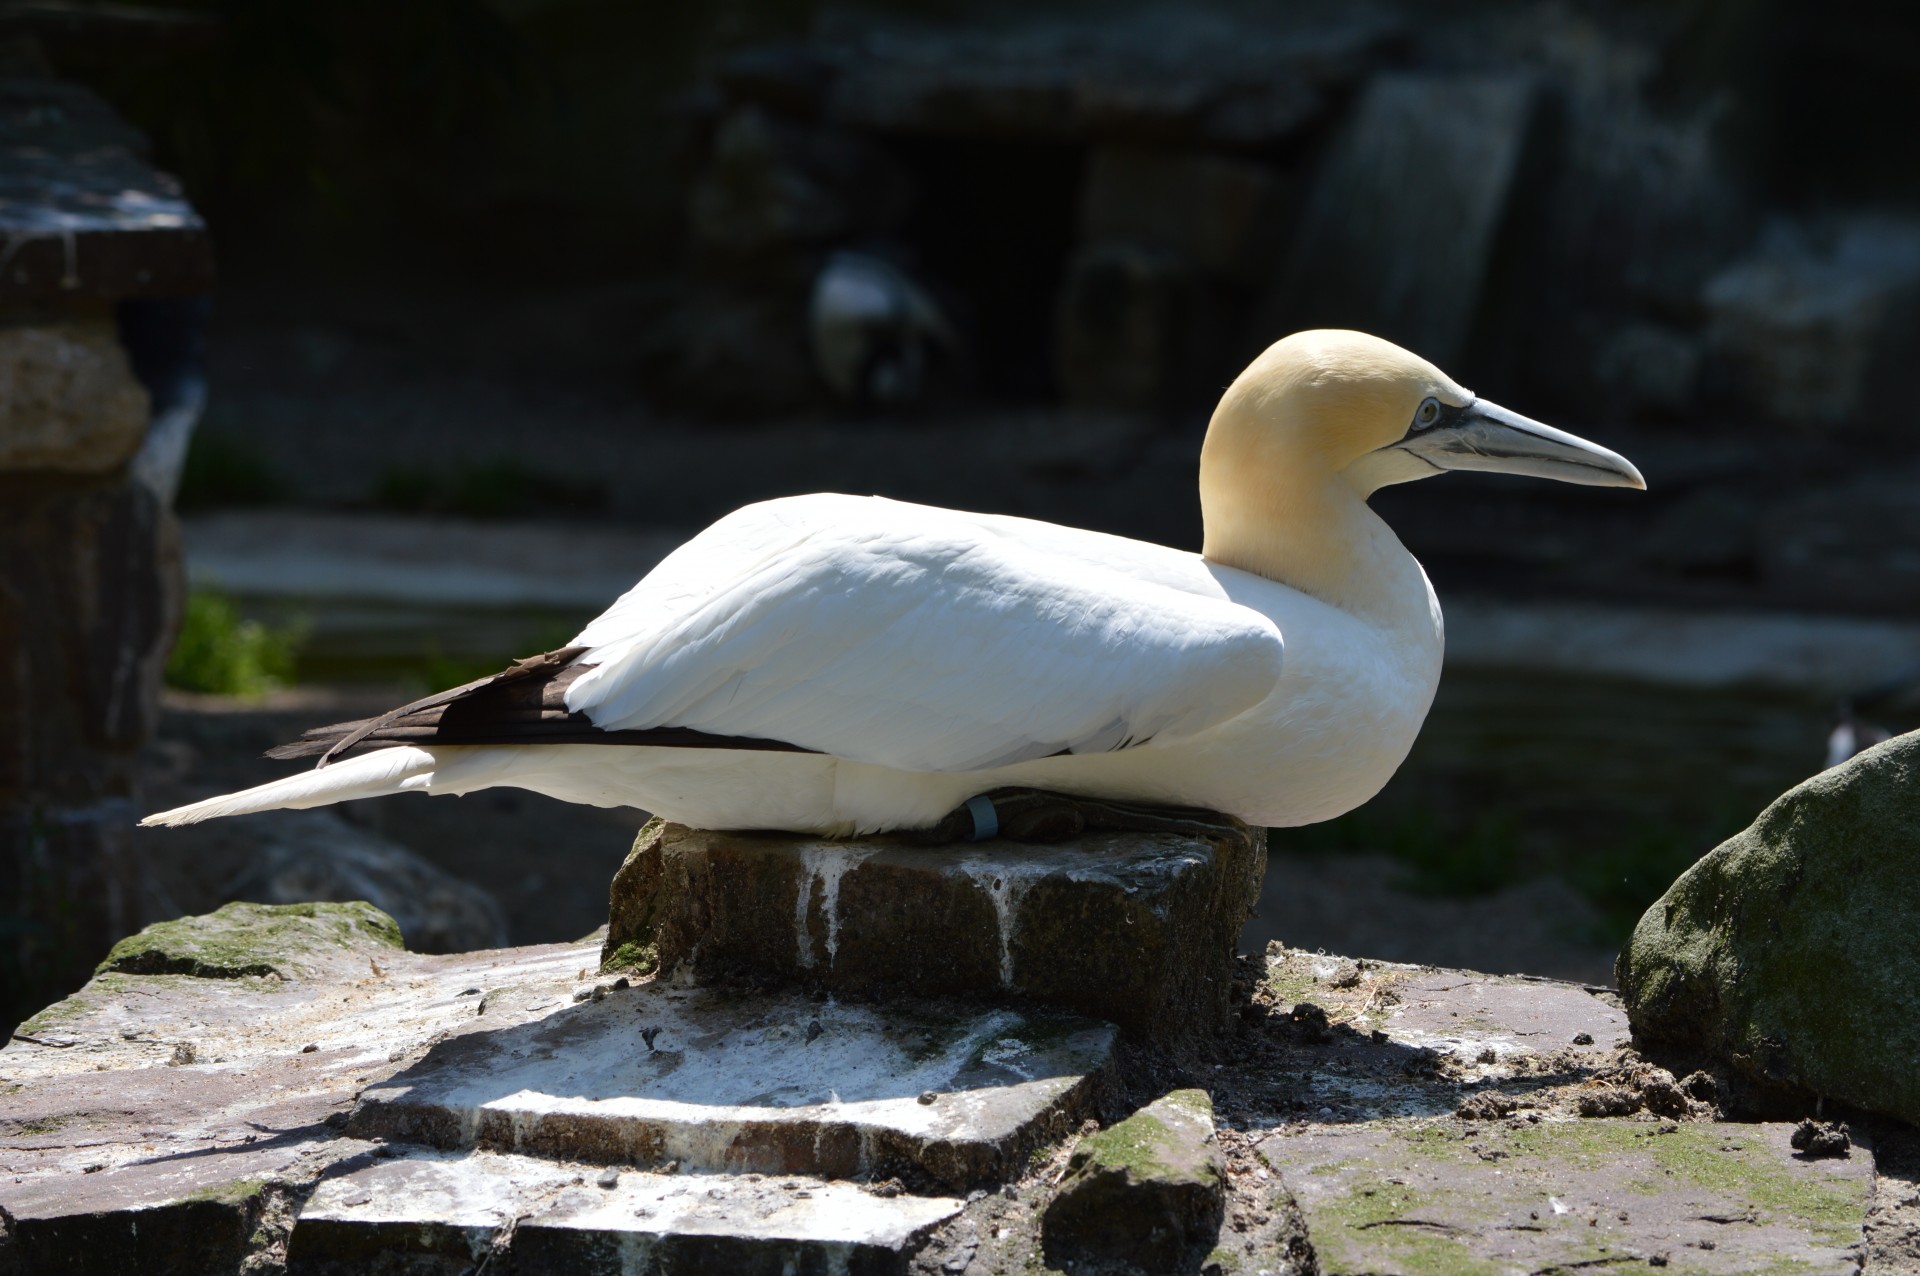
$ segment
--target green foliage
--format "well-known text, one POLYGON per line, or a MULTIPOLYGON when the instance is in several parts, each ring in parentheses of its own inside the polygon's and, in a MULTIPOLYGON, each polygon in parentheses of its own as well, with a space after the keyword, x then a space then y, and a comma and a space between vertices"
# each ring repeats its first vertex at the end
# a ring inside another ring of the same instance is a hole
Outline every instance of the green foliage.
POLYGON ((617 948, 602 961, 600 969, 604 973, 628 972, 643 976, 653 974, 658 968, 659 963, 657 946, 653 944, 643 944, 633 941, 628 941, 617 948))
POLYGON ((1678 877, 1698 859, 1741 829, 1747 822, 1729 813, 1696 824, 1679 827, 1643 824, 1627 832, 1619 840, 1581 855, 1571 866, 1567 877, 1603 914, 1596 939, 1610 944, 1624 941, 1647 908, 1662 896, 1678 877))
POLYGON ((244 439, 216 431, 196 431, 184 460, 176 506, 183 513, 220 508, 254 506, 276 503, 288 495, 288 485, 272 468, 256 446, 244 439))
POLYGON ((231 600, 212 590, 196 590, 189 595, 181 630, 165 670, 165 681, 173 687, 196 692, 256 697, 285 684, 292 679, 296 654, 303 636, 299 627, 275 628, 256 620, 242 618, 231 600))
POLYGON ((598 510, 605 505, 606 491, 603 485, 561 478, 538 470, 513 458, 501 458, 440 472, 413 466, 392 467, 382 472, 375 484, 370 503, 377 508, 401 512, 447 515, 481 519, 513 518, 555 513, 577 513, 598 510))
POLYGON ((1464 897, 1491 893, 1515 882, 1522 873, 1522 851, 1519 821, 1510 811, 1481 812, 1463 825, 1447 822, 1424 810, 1402 810, 1381 816, 1364 808, 1331 821, 1301 828, 1270 830, 1270 846, 1279 851, 1313 854, 1364 851, 1385 852, 1403 863, 1408 871, 1397 885, 1414 893, 1427 896, 1464 897))

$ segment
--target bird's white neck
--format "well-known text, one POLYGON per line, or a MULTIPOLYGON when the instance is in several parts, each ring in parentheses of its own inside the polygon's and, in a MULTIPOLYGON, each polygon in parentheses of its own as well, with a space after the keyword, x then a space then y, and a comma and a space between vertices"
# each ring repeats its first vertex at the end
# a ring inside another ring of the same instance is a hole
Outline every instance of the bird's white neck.
POLYGON ((1289 586, 1363 618, 1394 627, 1416 623, 1431 605, 1424 573, 1385 522, 1369 508, 1363 496, 1316 457, 1251 457, 1246 448, 1217 443, 1211 433, 1201 458, 1200 491, 1204 529, 1203 556, 1210 561, 1247 571, 1289 586))

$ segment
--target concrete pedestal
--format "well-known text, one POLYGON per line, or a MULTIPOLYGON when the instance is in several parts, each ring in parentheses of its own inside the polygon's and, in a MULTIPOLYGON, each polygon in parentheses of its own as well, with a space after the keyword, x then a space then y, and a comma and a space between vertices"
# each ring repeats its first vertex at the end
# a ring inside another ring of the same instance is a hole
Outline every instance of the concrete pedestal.
POLYGON ((653 960, 672 979, 770 988, 795 987, 865 998, 964 997, 1045 1005, 1106 1020, 1137 1038, 1175 1045, 1212 1033, 1226 1024, 1236 939, 1257 898, 1265 864, 1264 831, 1226 825, 1213 837, 1097 832, 1058 846, 1001 841, 931 848, 888 837, 835 841, 777 834, 713 833, 656 821, 643 830, 614 882, 605 956, 611 961, 653 960))

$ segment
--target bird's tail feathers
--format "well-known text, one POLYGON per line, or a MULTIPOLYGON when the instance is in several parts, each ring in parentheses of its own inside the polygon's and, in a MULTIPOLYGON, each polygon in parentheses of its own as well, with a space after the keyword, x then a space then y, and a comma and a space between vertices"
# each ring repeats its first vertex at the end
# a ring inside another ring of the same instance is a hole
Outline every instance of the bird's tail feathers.
POLYGON ((141 826, 175 826, 197 823, 207 819, 279 809, 302 809, 422 787, 413 781, 433 773, 437 761, 431 751, 410 747, 391 747, 335 761, 329 765, 231 794, 223 795, 144 817, 141 826))

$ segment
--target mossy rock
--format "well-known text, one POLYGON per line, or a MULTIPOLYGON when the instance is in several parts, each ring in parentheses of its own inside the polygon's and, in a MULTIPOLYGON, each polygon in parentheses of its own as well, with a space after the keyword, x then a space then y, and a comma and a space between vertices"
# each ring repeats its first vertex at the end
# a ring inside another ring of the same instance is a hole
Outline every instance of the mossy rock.
POLYGON ((1618 963, 1618 980, 1637 1042, 1693 1062, 1715 1065, 1732 1074, 1749 1106, 1801 1106, 1816 1096, 1920 1123, 1920 732, 1886 742, 1788 792, 1768 807, 1752 825, 1699 860, 1643 915, 1618 963))
POLYGON ((1112 1126, 1082 1140, 1073 1153, 1059 1192, 1044 1214, 1043 1233, 1047 1262, 1160 1272, 1178 1270, 1212 1246, 1223 1218, 1225 1186, 1224 1160, 1213 1131, 1211 1100, 1204 1090, 1174 1091, 1112 1126))
POLYGON ((153 924, 115 944, 96 973, 181 974, 204 978, 234 978, 272 975, 295 979, 337 964, 342 957, 367 956, 404 948, 399 926, 390 916, 365 901, 271 905, 231 902, 212 913, 153 924))

